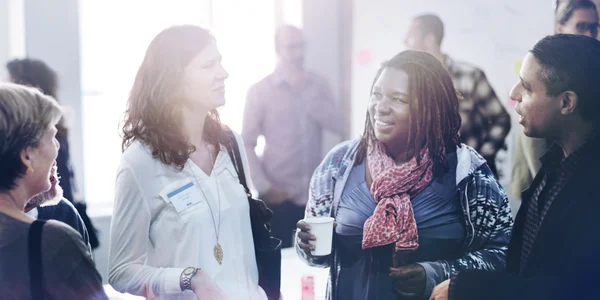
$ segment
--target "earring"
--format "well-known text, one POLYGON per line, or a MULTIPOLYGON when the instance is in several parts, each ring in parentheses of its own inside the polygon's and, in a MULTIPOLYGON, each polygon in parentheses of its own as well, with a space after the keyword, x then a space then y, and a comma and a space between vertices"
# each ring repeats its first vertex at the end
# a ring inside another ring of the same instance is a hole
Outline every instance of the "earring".
POLYGON ((26 173, 28 174, 26 175, 30 175, 33 174, 35 170, 32 168, 28 168, 26 173))

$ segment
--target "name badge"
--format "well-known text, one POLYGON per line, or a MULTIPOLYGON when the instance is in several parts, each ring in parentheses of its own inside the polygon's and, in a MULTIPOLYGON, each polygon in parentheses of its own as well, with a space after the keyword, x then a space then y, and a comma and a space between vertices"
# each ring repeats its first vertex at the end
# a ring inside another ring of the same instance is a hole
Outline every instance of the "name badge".
POLYGON ((167 202, 171 202, 178 213, 192 206, 201 202, 202 198, 194 187, 194 182, 189 182, 167 193, 166 196, 167 202))

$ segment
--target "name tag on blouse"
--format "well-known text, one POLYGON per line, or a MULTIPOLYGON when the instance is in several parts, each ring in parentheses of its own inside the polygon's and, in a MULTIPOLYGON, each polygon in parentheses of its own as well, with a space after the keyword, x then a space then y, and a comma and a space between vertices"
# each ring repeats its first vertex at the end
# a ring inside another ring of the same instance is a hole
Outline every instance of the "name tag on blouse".
POLYGON ((189 181, 181 185, 177 185, 173 188, 169 187, 165 192, 166 193, 161 193, 161 195, 165 201, 172 204, 178 213, 202 201, 202 196, 195 187, 193 182, 189 181))

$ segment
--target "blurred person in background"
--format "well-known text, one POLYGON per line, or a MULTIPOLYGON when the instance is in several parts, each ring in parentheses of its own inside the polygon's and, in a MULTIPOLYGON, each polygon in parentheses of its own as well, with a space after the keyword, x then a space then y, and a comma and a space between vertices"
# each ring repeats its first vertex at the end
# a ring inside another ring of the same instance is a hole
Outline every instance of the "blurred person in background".
POLYGON ((306 46, 302 30, 286 24, 278 28, 275 35, 275 44, 278 61, 275 71, 249 89, 243 119, 242 136, 248 157, 253 182, 259 194, 273 212, 272 232, 275 237, 282 240, 284 247, 291 247, 296 222, 304 216, 304 208, 308 198, 308 188, 311 175, 323 157, 323 133, 326 129, 343 137, 347 131, 347 124, 341 110, 336 104, 331 88, 325 78, 305 69, 304 64, 306 46), (255 149, 259 136, 263 136, 265 141, 264 153, 261 157, 257 156, 255 149))
POLYGON ((316 238, 303 221, 298 222, 297 252, 309 265, 330 268, 328 299, 360 300, 409 299, 427 299, 435 285, 449 278, 454 271, 472 269, 503 271, 505 264, 506 252, 511 233, 512 219, 507 197, 484 159, 471 148, 459 142, 460 121, 458 97, 449 74, 441 63, 429 53, 408 50, 397 55, 382 65, 375 78, 372 86, 364 132, 361 138, 340 144, 331 151, 315 171, 311 181, 309 200, 306 209, 306 217, 332 216, 337 224, 334 230, 332 254, 325 256, 312 256, 308 242, 316 238))
MULTIPOLYGON (((96 230, 87 214, 87 208, 86 203, 77 198, 75 179, 70 159, 67 121, 64 115, 57 125, 58 132, 56 138, 60 144, 60 148, 57 160, 58 175, 60 176, 60 184, 65 198, 58 203, 58 206, 44 208, 39 218, 47 218, 63 220, 70 220, 74 221, 80 219, 84 222, 86 234, 89 238, 89 243, 94 250, 99 246, 99 242, 96 230), (70 209, 74 206, 79 214, 76 219, 72 214, 70 209), (65 199, 71 202, 66 204, 65 199)), ((42 61, 37 59, 30 58, 14 59, 5 64, 12 82, 37 88, 44 94, 52 97, 58 102, 58 77, 55 71, 42 61)), ((34 216, 38 213, 34 210, 30 215, 34 216)))
POLYGON ((54 99, 44 95, 35 89, 10 83, 1 83, 0 88, 0 165, 3 169, 0 173, 0 293, 3 299, 107 299, 102 286, 102 279, 95 268, 88 249, 77 232, 62 222, 35 220, 24 213, 30 199, 41 193, 53 191, 57 182, 55 165, 60 145, 55 138, 57 131, 56 127, 62 115, 62 111, 54 99))
MULTIPOLYGON (((600 6, 600 0, 592 0, 596 6, 596 7, 600 6)), ((599 16, 600 18, 600 11, 598 11, 599 16)))
POLYGON ((461 141, 473 148, 485 158, 488 165, 498 179, 498 173, 495 160, 498 151, 505 147, 505 139, 509 132, 511 127, 510 117, 494 91, 485 74, 481 69, 466 63, 453 60, 450 56, 442 52, 441 47, 444 36, 444 24, 438 16, 430 14, 416 16, 412 21, 404 40, 405 46, 409 49, 428 52, 442 62, 449 72, 455 87, 462 97, 458 104, 462 121, 460 132, 461 141))
MULTIPOLYGON (((523 132, 521 128, 517 128, 515 136, 516 140, 514 154, 511 183, 511 188, 512 196, 516 199, 521 199, 521 192, 529 186, 540 169, 542 165, 540 159, 550 146, 551 142, 545 139, 527 137, 523 132)), ((589 36, 596 39, 598 35, 599 20, 596 5, 592 2, 588 0, 561 0, 555 2, 555 33, 574 34, 589 36)))
MULTIPOLYGON (((115 290, 142 296, 148 299, 267 299, 264 290, 258 285, 259 279, 247 195, 239 180, 235 167, 222 142, 229 131, 220 121, 217 109, 225 104, 225 84, 228 74, 221 64, 222 58, 210 31, 190 24, 166 28, 152 40, 137 73, 128 101, 123 128, 123 152, 116 179, 114 214, 111 221, 109 264, 109 281, 115 290)), ((247 171, 246 155, 241 147, 241 158, 247 171)), ((237 143, 242 146, 241 137, 235 133, 237 143)))

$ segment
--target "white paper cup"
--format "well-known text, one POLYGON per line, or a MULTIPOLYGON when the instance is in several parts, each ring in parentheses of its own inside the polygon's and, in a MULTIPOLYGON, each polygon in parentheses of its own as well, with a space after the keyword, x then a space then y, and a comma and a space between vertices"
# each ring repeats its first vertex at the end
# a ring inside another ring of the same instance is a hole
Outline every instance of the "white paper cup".
POLYGON ((314 256, 323 256, 331 254, 332 245, 332 241, 334 218, 330 217, 313 217, 302 220, 307 224, 309 224, 311 228, 309 232, 316 237, 315 241, 310 241, 308 242, 316 248, 310 252, 314 256))

